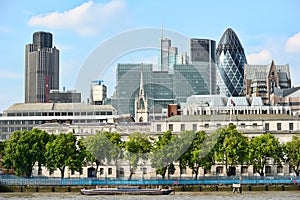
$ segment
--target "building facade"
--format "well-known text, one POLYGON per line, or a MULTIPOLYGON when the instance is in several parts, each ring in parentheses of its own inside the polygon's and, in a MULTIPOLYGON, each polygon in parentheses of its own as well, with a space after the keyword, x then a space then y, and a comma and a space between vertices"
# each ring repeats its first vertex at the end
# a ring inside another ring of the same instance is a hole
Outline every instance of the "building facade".
POLYGON ((272 103, 270 98, 273 93, 274 95, 275 89, 286 89, 291 88, 291 81, 289 65, 288 64, 284 65, 275 65, 274 60, 268 65, 255 65, 245 64, 244 77, 244 84, 245 92, 244 90, 245 95, 252 97, 256 97, 257 96, 261 97, 265 105, 274 105, 275 102, 272 103))
POLYGON ((56 47, 52 45, 52 34, 47 32, 35 32, 33 35, 33 44, 27 44, 25 48, 25 103, 40 103, 49 102, 49 94, 50 90, 59 90, 59 51, 56 47))
POLYGON ((81 93, 73 90, 61 91, 55 90, 51 90, 49 94, 49 103, 81 103, 81 93))
POLYGON ((90 90, 90 96, 89 103, 92 105, 103 105, 103 104, 107 97, 107 89, 106 85, 104 85, 102 80, 97 80, 95 81, 91 81, 90 90))
POLYGON ((143 76, 143 81, 144 93, 147 97, 148 101, 149 115, 149 121, 156 120, 167 117, 167 112, 163 112, 168 106, 170 104, 185 102, 187 97, 191 95, 202 95, 209 94, 209 89, 203 77, 194 65, 174 65, 174 73, 172 74, 161 71, 152 71, 152 64, 118 64, 117 69, 117 84, 115 92, 112 98, 112 104, 119 114, 128 114, 135 115, 135 97, 138 96, 140 82, 139 78, 142 71, 143 76))
POLYGON ((171 40, 167 38, 163 37, 161 39, 161 50, 160 54, 161 58, 160 62, 161 66, 161 71, 173 73, 172 72, 173 65, 177 63, 178 49, 177 47, 172 47, 171 44, 171 40))
POLYGON ((9 108, 3 112, 3 116, 0 117, 0 140, 5 140, 9 139, 10 134, 15 131, 30 130, 37 126, 42 125, 40 124, 57 123, 59 124, 66 123, 70 124, 75 123, 81 124, 88 123, 103 123, 110 122, 112 123, 117 116, 116 110, 110 105, 88 105, 81 103, 16 103, 9 108))
POLYGON ((193 38, 191 39, 190 40, 190 47, 191 63, 198 71, 202 76, 204 79, 205 83, 209 90, 209 94, 216 94, 216 88, 217 90, 216 81, 216 42, 213 40, 205 39, 193 38))
POLYGON ((244 64, 247 64, 246 56, 245 55, 244 50, 235 32, 229 27, 224 33, 221 38, 217 47, 216 53, 218 78, 217 79, 217 93, 222 95, 229 96, 243 96, 244 72, 244 64))

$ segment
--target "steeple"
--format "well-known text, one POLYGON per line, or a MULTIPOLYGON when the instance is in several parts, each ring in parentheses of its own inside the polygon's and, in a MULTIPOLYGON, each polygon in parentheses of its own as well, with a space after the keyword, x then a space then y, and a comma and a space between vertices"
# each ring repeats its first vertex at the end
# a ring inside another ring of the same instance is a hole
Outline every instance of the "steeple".
POLYGON ((141 71, 140 79, 140 83, 139 92, 135 99, 135 121, 138 122, 147 122, 148 120, 149 113, 148 108, 148 102, 147 95, 145 95, 143 80, 143 72, 141 71))
POLYGON ((143 84, 144 86, 143 81, 143 73, 141 70, 140 81, 139 94, 139 96, 144 96, 144 89, 143 84))

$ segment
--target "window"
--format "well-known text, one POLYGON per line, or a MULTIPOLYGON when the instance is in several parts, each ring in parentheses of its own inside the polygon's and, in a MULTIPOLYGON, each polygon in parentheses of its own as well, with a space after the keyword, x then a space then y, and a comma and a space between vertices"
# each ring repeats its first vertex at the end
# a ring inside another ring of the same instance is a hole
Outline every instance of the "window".
POLYGON ((40 167, 38 170, 38 175, 42 175, 42 169, 40 167))
POLYGON ((205 128, 209 128, 209 124, 205 124, 204 126, 205 128))
POLYGON ((147 168, 144 167, 142 170, 143 175, 147 174, 147 168))
POLYGON ((221 128, 221 124, 219 123, 217 123, 217 128, 221 128))
POLYGON ((108 168, 108 175, 112 175, 112 168, 108 168))
POLYGON ((104 168, 100 168, 100 172, 99 170, 100 175, 103 175, 104 173, 104 168))
POLYGON ((271 166, 266 166, 265 169, 265 173, 266 175, 270 175, 271 173, 271 166))
POLYGON ((119 174, 120 176, 124 176, 124 168, 120 168, 119 170, 119 174))
POLYGON ((253 128, 257 128, 257 123, 253 123, 253 128))
POLYGON ((277 166, 277 174, 282 173, 283 173, 283 167, 281 166, 277 166))
POLYGON ((172 131, 173 131, 173 124, 169 124, 169 130, 172 131))
POLYGON ((156 129, 159 133, 161 130, 161 124, 157 124, 157 127, 156 129))
POLYGON ((265 130, 268 131, 269 131, 269 123, 265 123, 265 130))
POLYGON ((211 169, 204 169, 204 174, 211 174, 211 169))
POLYGON ((248 167, 246 166, 244 166, 241 168, 242 174, 247 174, 248 172, 248 167))
POLYGON ((293 129, 293 123, 289 123, 289 130, 292 131, 293 129))
POLYGON ((223 174, 223 166, 218 166, 216 169, 216 174, 218 175, 223 174))
POLYGON ((281 130, 281 123, 277 123, 277 130, 281 130))
POLYGON ((192 126, 193 126, 192 130, 193 128, 193 131, 197 131, 197 124, 193 124, 192 126))
POLYGON ((186 174, 186 167, 182 167, 184 168, 181 168, 181 174, 186 174))
POLYGON ((181 131, 185 131, 185 124, 181 124, 181 131))
POLYGON ((54 173, 54 169, 50 169, 49 171, 49 175, 55 174, 54 173))
POLYGON ((245 123, 241 123, 241 128, 245 128, 245 123))

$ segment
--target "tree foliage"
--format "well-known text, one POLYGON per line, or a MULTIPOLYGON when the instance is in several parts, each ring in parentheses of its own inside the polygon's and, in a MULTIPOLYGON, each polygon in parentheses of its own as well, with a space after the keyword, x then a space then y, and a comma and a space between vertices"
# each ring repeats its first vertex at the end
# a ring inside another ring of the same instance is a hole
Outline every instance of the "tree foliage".
POLYGON ((221 128, 221 133, 215 149, 215 157, 216 161, 221 162, 225 165, 226 170, 226 174, 229 176, 232 175, 236 175, 229 169, 233 169, 236 165, 242 165, 246 163, 248 158, 249 158, 248 153, 248 137, 244 136, 243 133, 237 130, 235 125, 230 125, 225 128, 221 128))
POLYGON ((264 170, 266 165, 269 161, 273 161, 275 165, 276 164, 281 165, 281 161, 283 160, 283 151, 282 146, 277 138, 275 138, 273 134, 267 133, 269 134, 265 134, 251 138, 250 142, 249 155, 249 162, 254 168, 256 172, 260 174, 260 176, 264 176, 264 170))
POLYGON ((52 170, 59 169, 61 173, 61 178, 65 178, 64 177, 65 168, 68 167, 70 171, 80 171, 82 167, 83 159, 82 153, 79 148, 80 148, 80 146, 77 141, 76 136, 71 133, 66 134, 64 133, 59 133, 53 141, 49 142, 46 146, 46 151, 45 155, 46 159, 46 165, 49 170, 52 170))
POLYGON ((46 161, 44 156, 45 150, 45 145, 50 139, 49 135, 45 131, 41 131, 37 129, 34 129, 30 131, 17 131, 13 133, 10 137, 10 139, 6 141, 4 150, 3 163, 7 169, 12 168, 15 170, 16 175, 20 176, 24 175, 27 176, 31 176, 32 169, 37 161, 39 168, 44 165, 46 161))
POLYGON ((129 162, 130 169, 130 173, 129 180, 133 177, 132 176, 137 168, 140 160, 142 160, 146 161, 148 158, 148 154, 151 150, 152 149, 152 145, 147 135, 136 132, 129 136, 129 140, 125 143, 126 155, 126 157, 129 162))
POLYGON ((298 137, 294 135, 292 138, 292 140, 286 143, 284 147, 284 151, 286 158, 287 163, 289 163, 289 166, 292 167, 296 175, 299 176, 300 170, 300 139, 299 135, 298 137))

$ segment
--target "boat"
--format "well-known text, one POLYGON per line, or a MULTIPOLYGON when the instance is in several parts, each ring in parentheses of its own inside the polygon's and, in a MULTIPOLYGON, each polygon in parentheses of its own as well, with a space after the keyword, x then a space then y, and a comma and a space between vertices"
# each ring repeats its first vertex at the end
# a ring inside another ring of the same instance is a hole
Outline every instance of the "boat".
POLYGON ((114 188, 102 188, 88 189, 84 188, 80 190, 81 194, 86 195, 167 195, 174 191, 171 189, 143 189, 140 187, 118 187, 114 188))

